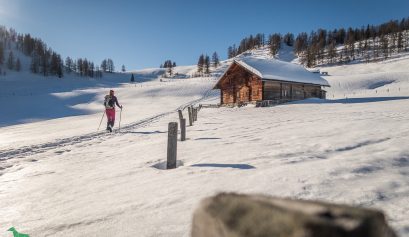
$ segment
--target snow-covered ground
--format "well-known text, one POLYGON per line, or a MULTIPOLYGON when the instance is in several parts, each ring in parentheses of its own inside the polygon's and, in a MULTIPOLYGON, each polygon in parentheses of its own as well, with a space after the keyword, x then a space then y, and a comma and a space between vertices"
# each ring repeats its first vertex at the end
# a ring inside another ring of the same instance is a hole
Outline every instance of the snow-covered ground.
MULTIPOLYGON (((194 126, 187 128, 187 141, 178 143, 178 159, 184 164, 173 170, 158 169, 166 159, 167 123, 178 120, 177 109, 191 103, 219 103, 218 92, 210 90, 216 82, 215 78, 166 79, 161 82, 156 78, 160 73, 154 69, 134 73, 144 82, 128 85, 129 74, 107 76, 100 82, 66 82, 74 88, 49 89, 34 82, 20 87, 10 84, 2 89, 5 94, 18 87, 21 93, 36 85, 38 94, 6 96, 0 98, 19 111, 25 108, 35 114, 0 115, 0 225, 3 229, 13 226, 20 231, 35 236, 115 236, 119 233, 123 236, 189 236, 192 212, 202 198, 223 191, 246 193, 260 193, 283 197, 321 200, 382 209, 387 215, 388 220, 401 236, 409 236, 409 80, 408 57, 379 63, 347 65, 322 68, 330 74, 324 78, 333 86, 328 89, 328 100, 313 99, 269 108, 257 108, 250 106, 239 108, 202 109, 194 126), (121 131, 111 134, 96 131, 102 114, 101 100, 109 88, 114 88, 123 107, 121 131), (41 110, 47 109, 48 113, 35 112, 41 110), (39 106, 37 100, 45 104, 39 106)), ((180 67, 180 73, 187 73, 192 70, 188 67, 180 67)), ((37 82, 45 79, 33 78, 37 82)))

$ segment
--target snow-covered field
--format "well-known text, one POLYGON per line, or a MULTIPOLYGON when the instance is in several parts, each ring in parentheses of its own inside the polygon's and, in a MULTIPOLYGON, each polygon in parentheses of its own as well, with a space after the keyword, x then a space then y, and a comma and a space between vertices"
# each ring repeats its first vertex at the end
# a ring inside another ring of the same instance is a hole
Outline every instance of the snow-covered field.
MULTIPOLYGON (((173 170, 158 169, 166 158, 167 123, 178 120, 177 109, 192 103, 215 103, 219 102, 218 91, 209 91, 216 82, 214 78, 166 79, 161 82, 153 76, 155 70, 136 72, 143 81, 134 85, 128 84, 129 74, 114 75, 97 82, 75 82, 73 88, 65 89, 36 84, 45 79, 33 78, 31 84, 8 84, 1 89, 6 94, 14 90, 27 93, 0 97, 15 109, 16 114, 0 115, 0 218, 1 229, 15 226, 17 230, 35 236, 115 236, 119 234, 123 236, 189 236, 192 212, 202 198, 224 191, 247 193, 260 193, 283 197, 321 200, 383 209, 391 225, 403 236, 409 236, 409 80, 408 57, 380 63, 326 67, 321 70, 330 72, 326 78, 332 86, 328 91, 328 100, 309 99, 305 101, 268 108, 257 108, 250 106, 239 108, 202 109, 194 126, 187 128, 187 141, 178 143, 178 159, 184 164, 173 170), (102 114, 101 101, 109 88, 114 88, 120 102, 124 107, 122 114, 121 131, 111 134, 96 131, 102 114), (31 86, 36 86, 38 92, 29 95, 31 86), (19 112, 25 109, 28 113, 19 112)), ((187 66, 179 68, 185 73, 190 70, 187 66)))

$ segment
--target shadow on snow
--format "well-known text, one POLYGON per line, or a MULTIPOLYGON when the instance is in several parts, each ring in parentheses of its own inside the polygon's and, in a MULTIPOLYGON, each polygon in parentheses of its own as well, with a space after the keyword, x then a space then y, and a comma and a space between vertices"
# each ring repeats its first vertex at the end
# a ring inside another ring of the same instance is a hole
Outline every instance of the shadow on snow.
POLYGON ((364 103, 381 102, 388 101, 401 100, 405 100, 409 99, 409 97, 407 96, 401 96, 397 97, 373 97, 353 98, 338 99, 332 100, 328 99, 324 100, 325 99, 319 99, 315 98, 298 101, 287 103, 290 104, 353 104, 364 103))
POLYGON ((165 131, 159 131, 157 130, 155 131, 139 132, 129 131, 123 132, 121 133, 132 134, 137 134, 148 135, 155 134, 159 134, 168 133, 165 131))
MULTIPOLYGON (((105 73, 102 78, 84 78, 68 74, 64 78, 60 79, 49 77, 32 76, 24 82, 23 87, 21 80, 12 80, 2 81, 2 91, 0 91, 0 100, 4 100, 10 102, 13 106, 5 106, 2 111, 2 115, 0 119, 0 127, 10 126, 19 124, 59 118, 64 117, 84 115, 99 113, 99 111, 78 108, 78 105, 91 103, 97 101, 101 101, 101 113, 103 110, 102 102, 103 98, 98 90, 88 90, 95 89, 106 88, 107 92, 111 88, 116 88, 128 84, 134 86, 130 84, 131 73, 117 73, 113 74, 105 73), (72 93, 67 95, 63 93, 72 93)), ((162 72, 159 69, 158 72, 149 74, 138 73, 134 73, 136 86, 140 83, 157 79, 162 72)))
POLYGON ((206 167, 223 168, 227 168, 244 169, 255 169, 256 167, 246 164, 224 164, 206 163, 202 163, 204 164, 200 164, 190 165, 193 167, 206 167))

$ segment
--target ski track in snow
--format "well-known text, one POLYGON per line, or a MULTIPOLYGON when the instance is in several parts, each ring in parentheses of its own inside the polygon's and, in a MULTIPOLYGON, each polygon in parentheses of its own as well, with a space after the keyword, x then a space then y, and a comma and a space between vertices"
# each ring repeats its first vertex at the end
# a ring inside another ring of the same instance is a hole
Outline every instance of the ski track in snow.
POLYGON ((54 141, 41 144, 32 145, 28 146, 24 146, 17 148, 0 151, 0 162, 6 160, 16 158, 25 158, 32 155, 46 152, 57 148, 60 149, 64 147, 75 145, 81 143, 86 142, 97 139, 101 140, 105 140, 114 135, 119 135, 123 132, 126 132, 138 128, 147 126, 147 125, 179 110, 183 110, 189 106, 198 103, 203 100, 207 98, 210 94, 211 90, 207 90, 202 97, 196 100, 191 101, 180 106, 177 109, 162 113, 156 115, 124 126, 119 129, 115 130, 114 134, 111 134, 104 131, 87 134, 79 136, 75 136, 61 139, 58 139, 54 141))
MULTIPOLYGON (((28 146, 24 146, 19 148, 13 149, 9 149, 4 151, 0 151, 0 160, 5 160, 15 158, 23 158, 35 154, 43 153, 56 148, 60 148, 96 139, 105 139, 109 136, 113 135, 103 131, 99 132, 66 138, 61 139, 57 139, 56 141, 40 144, 28 146)), ((117 129, 114 133, 114 135, 121 134, 121 132, 140 127, 142 127, 152 122, 173 112, 174 111, 164 113, 139 121, 131 125, 128 125, 122 128, 119 133, 117 129)))

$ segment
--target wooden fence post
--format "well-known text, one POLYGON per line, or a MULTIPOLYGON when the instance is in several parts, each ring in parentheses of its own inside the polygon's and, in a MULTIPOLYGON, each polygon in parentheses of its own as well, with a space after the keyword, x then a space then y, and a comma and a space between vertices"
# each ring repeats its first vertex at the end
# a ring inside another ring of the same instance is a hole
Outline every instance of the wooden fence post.
POLYGON ((190 107, 188 107, 189 121, 189 126, 192 126, 193 124, 192 112, 192 108, 190 107))
POLYGON ((168 125, 168 136, 167 155, 167 169, 171 169, 176 168, 177 152, 177 136, 178 124, 175 122, 170 122, 168 125))
POLYGON ((186 139, 186 119, 182 118, 181 120, 180 118, 180 122, 181 136, 181 141, 185 141, 186 139))
POLYGON ((183 119, 183 117, 182 110, 178 110, 179 120, 183 119))
POLYGON ((197 121, 197 112, 198 112, 197 108, 192 109, 194 110, 194 121, 197 121))

